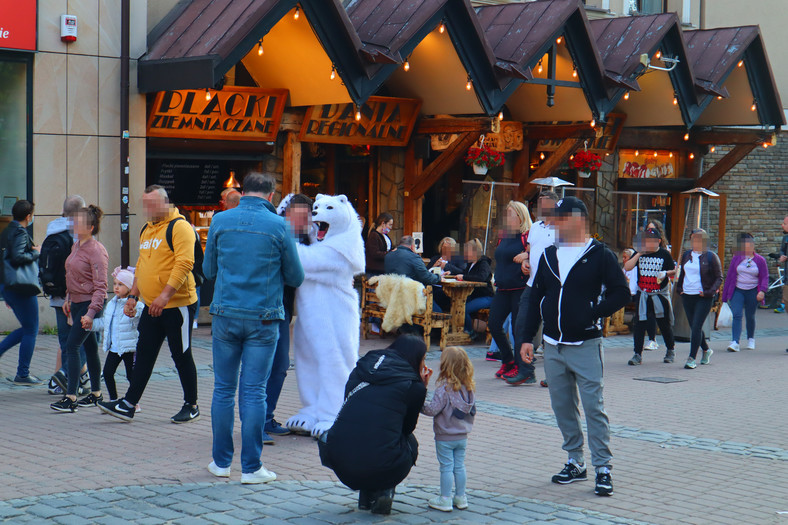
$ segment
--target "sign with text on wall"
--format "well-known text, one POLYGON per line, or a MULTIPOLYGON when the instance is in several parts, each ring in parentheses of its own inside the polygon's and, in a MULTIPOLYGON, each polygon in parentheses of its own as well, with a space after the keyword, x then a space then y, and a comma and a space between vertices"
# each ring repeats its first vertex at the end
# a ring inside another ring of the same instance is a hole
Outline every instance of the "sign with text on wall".
POLYGON ((674 178, 678 177, 678 155, 669 152, 649 150, 644 149, 642 150, 619 150, 619 171, 618 176, 621 178, 637 178, 642 179, 665 178, 674 178))
POLYGON ((37 17, 37 0, 1 0, 0 5, 0 48, 31 51, 36 51, 37 17))
MULTIPOLYGON (((615 150, 618 140, 622 131, 624 122, 627 119, 625 114, 612 113, 607 116, 606 122, 598 123, 596 127, 596 136, 588 145, 588 150, 598 154, 611 153, 615 150)), ((540 140, 537 144, 536 151, 541 152, 551 152, 557 150, 565 138, 550 139, 540 140)), ((567 126, 571 126, 581 124, 585 125, 585 122, 562 123, 555 124, 556 129, 560 130, 562 125, 567 126)), ((543 125, 546 123, 531 123, 534 124, 543 125)))
POLYGON ((308 107, 299 136, 301 142, 313 142, 355 145, 405 146, 408 142, 420 110, 421 100, 384 97, 370 97, 367 102, 358 108, 361 118, 357 121, 356 116, 357 109, 354 104, 334 104, 308 107))
POLYGON ((166 91, 157 94, 148 119, 148 137, 234 140, 275 141, 278 132, 288 94, 288 90, 268 90, 246 87, 226 86, 221 90, 210 90, 210 99, 207 98, 205 90, 188 90, 166 91))

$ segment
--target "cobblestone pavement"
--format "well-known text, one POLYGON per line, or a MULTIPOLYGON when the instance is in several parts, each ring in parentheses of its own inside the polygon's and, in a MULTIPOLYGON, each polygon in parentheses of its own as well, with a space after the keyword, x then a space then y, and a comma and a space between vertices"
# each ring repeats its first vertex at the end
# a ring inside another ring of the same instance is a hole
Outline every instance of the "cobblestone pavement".
MULTIPOLYGON (((606 339, 606 405, 611 418, 615 495, 611 498, 594 497, 592 482, 561 486, 549 482, 565 460, 545 387, 509 387, 491 376, 498 365, 484 361, 484 347, 469 347, 476 368, 479 411, 469 445, 467 460, 470 510, 444 513, 426 508, 426 500, 437 492, 438 474, 430 418, 422 419, 415 433, 421 444, 419 461, 398 493, 391 517, 377 517, 355 510, 355 494, 338 483, 332 473, 320 465, 313 439, 293 436, 277 438, 275 446, 265 447, 263 461, 280 479, 265 486, 243 486, 237 480, 218 482, 205 468, 211 459, 210 396, 213 384, 209 327, 200 327, 195 336, 202 420, 188 425, 171 425, 169 418, 182 404, 180 385, 165 347, 133 423, 125 424, 86 408, 75 414, 56 414, 47 407, 54 398, 43 387, 25 388, 0 380, 0 437, 3 467, 0 471, 0 521, 46 523, 258 523, 337 524, 364 522, 387 523, 593 523, 788 524, 788 487, 788 409, 785 402, 785 368, 788 364, 788 317, 759 311, 758 348, 755 352, 725 353, 728 332, 714 332, 712 364, 691 371, 681 368, 687 344, 678 344, 676 364, 662 364, 662 352, 645 352, 642 367, 626 366, 632 348, 630 335, 606 339), (642 380, 651 377, 677 381, 665 383, 642 380)), ((32 365, 33 374, 48 378, 54 364, 55 336, 40 336, 32 365)), ((293 375, 287 379, 276 415, 281 422, 300 407, 293 375)), ((0 374, 13 377, 17 355, 14 349, 0 359, 0 374)), ((362 352, 388 344, 376 339, 363 342, 362 352)), ((432 351, 428 359, 434 364, 440 353, 432 351)), ((539 360, 536 374, 544 377, 539 360)), ((119 377, 121 391, 127 383, 119 377)))

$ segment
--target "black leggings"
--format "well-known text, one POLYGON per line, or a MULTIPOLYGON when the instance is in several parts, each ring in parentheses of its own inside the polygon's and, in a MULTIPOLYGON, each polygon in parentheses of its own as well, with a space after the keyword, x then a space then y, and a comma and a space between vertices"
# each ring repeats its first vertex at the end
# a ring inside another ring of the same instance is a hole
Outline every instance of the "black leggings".
POLYGON ((638 355, 642 355, 645 335, 650 327, 649 335, 656 331, 656 325, 660 325, 659 326, 663 339, 668 350, 674 350, 675 345, 674 336, 670 319, 670 304, 659 296, 655 299, 662 301, 664 312, 663 318, 657 318, 654 311, 653 299, 649 298, 647 301, 647 319, 642 322, 639 318, 639 293, 635 298, 635 302, 636 308, 634 320, 634 350, 638 355))
POLYGON ((98 346, 95 332, 87 331, 82 328, 81 319, 88 311, 90 301, 71 303, 71 312, 72 323, 66 343, 64 358, 68 368, 68 383, 67 394, 76 396, 80 382, 81 363, 79 350, 81 345, 84 348, 92 392, 98 392, 102 389, 100 383, 101 365, 98 350, 98 346))
POLYGON ((191 405, 197 405, 197 373, 191 350, 191 329, 197 309, 197 302, 187 307, 176 307, 164 309, 159 317, 151 317, 147 306, 143 309, 138 326, 139 336, 134 367, 130 386, 124 399, 133 406, 138 403, 152 374, 156 360, 166 337, 173 361, 177 369, 184 394, 184 401, 191 405))
POLYGON ((690 358, 696 359, 699 347, 704 351, 709 349, 707 342, 703 333, 703 326, 710 312, 713 300, 713 298, 696 295, 686 295, 682 294, 683 306, 691 329, 690 348, 690 358))
POLYGON ((112 401, 117 399, 117 391, 114 376, 121 362, 123 362, 125 366, 127 380, 130 381, 132 377, 135 352, 127 352, 122 354, 118 354, 113 352, 108 352, 103 369, 103 374, 109 397, 112 401))
POLYGON ((501 351, 501 361, 505 364, 514 362, 527 373, 533 372, 534 368, 532 364, 524 363, 520 355, 520 347, 523 342, 518 340, 516 326, 521 297, 525 289, 518 290, 498 290, 493 297, 490 308, 489 325, 490 333, 501 351), (504 331, 503 326, 506 319, 511 313, 512 319, 512 325, 515 336, 515 348, 512 350, 508 334, 504 331))

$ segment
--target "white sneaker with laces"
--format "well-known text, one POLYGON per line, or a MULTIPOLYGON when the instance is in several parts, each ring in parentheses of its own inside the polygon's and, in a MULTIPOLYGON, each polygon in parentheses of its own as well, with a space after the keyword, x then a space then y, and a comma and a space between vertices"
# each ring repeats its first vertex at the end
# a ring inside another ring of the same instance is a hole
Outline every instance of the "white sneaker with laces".
POLYGON ((221 468, 223 467, 218 467, 214 461, 212 461, 207 468, 210 473, 217 477, 225 477, 229 478, 231 471, 231 467, 221 468))
POLYGON ((738 342, 732 341, 731 342, 726 349, 730 352, 739 352, 740 350, 740 346, 738 342))
POLYGON ((468 507, 468 502, 467 497, 466 495, 458 496, 455 495, 453 499, 453 503, 456 508, 460 510, 466 510, 468 507))
POLYGON ((645 350, 651 351, 655 351, 659 349, 659 347, 658 343, 654 340, 649 340, 649 341, 644 347, 645 350))
POLYGON ((750 338, 749 340, 748 338, 748 343, 746 347, 747 350, 755 350, 755 340, 754 338, 750 338))
POLYGON ((256 484, 265 483, 276 480, 277 477, 275 473, 267 470, 263 465, 259 470, 253 473, 242 473, 241 480, 241 484, 256 484))
POLYGON ((445 512, 451 512, 453 509, 453 502, 451 497, 438 496, 429 500, 428 504, 431 508, 445 512))

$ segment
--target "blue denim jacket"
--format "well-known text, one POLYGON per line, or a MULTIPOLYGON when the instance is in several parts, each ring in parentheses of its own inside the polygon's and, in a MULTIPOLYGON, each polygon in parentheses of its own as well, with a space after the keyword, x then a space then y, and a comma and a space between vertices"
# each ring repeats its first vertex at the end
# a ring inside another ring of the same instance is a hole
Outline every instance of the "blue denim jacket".
POLYGON ((284 219, 277 215, 271 203, 259 197, 243 196, 236 208, 216 214, 211 223, 204 256, 203 271, 207 279, 215 279, 213 300, 210 307, 210 314, 242 319, 271 321, 284 319, 284 310, 282 301, 284 285, 299 287, 303 281, 304 273, 291 232, 284 219))

